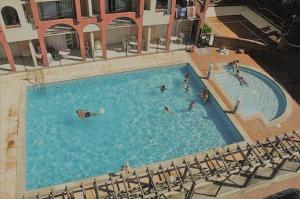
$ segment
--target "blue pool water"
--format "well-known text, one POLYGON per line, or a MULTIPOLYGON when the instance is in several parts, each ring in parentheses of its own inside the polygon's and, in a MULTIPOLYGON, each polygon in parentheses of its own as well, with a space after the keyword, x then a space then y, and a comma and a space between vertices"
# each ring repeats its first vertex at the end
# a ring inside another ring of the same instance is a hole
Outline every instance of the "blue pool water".
POLYGON ((270 121, 275 119, 281 116, 284 112, 287 106, 286 99, 280 87, 272 80, 265 76, 251 69, 243 67, 240 67, 240 72, 243 77, 248 84, 248 86, 241 86, 237 78, 232 75, 232 67, 226 66, 224 72, 218 73, 214 73, 213 76, 222 89, 228 94, 234 104, 240 97, 241 103, 239 110, 244 116, 250 116, 257 113, 262 113, 266 119, 270 121))
POLYGON ((116 74, 51 84, 39 89, 30 87, 27 91, 26 136, 26 189, 28 190, 118 171, 124 162, 128 161, 132 167, 137 167, 195 153, 242 140, 239 133, 219 107, 212 96, 206 105, 200 105, 197 95, 200 89, 204 87, 202 81, 198 79, 189 65, 180 65, 178 66, 168 67, 116 74), (105 108, 105 114, 84 121, 79 119, 75 113, 76 109, 86 109, 97 112, 101 106, 105 108), (191 89, 190 95, 185 95, 183 88, 183 77, 187 72, 191 75, 190 85, 191 89), (196 109, 190 112, 186 111, 191 100, 196 100, 196 109), (175 113, 171 115, 162 110, 166 104, 175 113), (158 87, 164 83, 167 87, 167 91, 161 93, 158 87))

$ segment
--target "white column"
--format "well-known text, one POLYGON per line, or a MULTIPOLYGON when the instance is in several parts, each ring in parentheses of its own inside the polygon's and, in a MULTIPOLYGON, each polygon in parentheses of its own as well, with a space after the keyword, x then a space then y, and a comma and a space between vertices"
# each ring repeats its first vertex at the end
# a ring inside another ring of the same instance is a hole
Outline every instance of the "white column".
POLYGON ((37 67, 38 66, 36 56, 35 57, 36 54, 33 44, 31 40, 27 41, 29 42, 29 46, 31 53, 32 58, 34 66, 37 67))
POLYGON ((147 26, 149 27, 145 27, 146 29, 143 33, 144 37, 146 41, 145 46, 145 50, 148 51, 149 46, 150 48, 151 36, 151 29, 152 31, 151 27, 147 26))
POLYGON ((151 11, 155 11, 156 7, 156 1, 158 0, 149 0, 151 1, 150 5, 150 9, 151 11))
POLYGON ((92 0, 87 0, 88 4, 88 13, 91 18, 93 15, 92 2, 92 0))
POLYGON ((90 32, 90 43, 92 56, 94 59, 95 55, 95 51, 94 53, 95 49, 94 42, 95 44, 94 39, 94 33, 92 32, 90 32))

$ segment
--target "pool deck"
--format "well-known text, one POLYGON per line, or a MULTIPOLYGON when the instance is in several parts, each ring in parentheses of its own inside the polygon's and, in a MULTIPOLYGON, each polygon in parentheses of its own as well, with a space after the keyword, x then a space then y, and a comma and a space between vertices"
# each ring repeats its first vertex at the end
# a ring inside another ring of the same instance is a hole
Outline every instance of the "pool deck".
MULTIPOLYGON (((21 198, 24 188, 24 180, 25 118, 26 86, 32 85, 27 80, 27 72, 23 72, 13 74, 0 76, 0 173, 0 198, 7 199, 21 198)), ((45 83, 55 82, 67 80, 126 71, 185 63, 190 63, 194 68, 198 68, 200 76, 206 76, 210 64, 226 63, 236 59, 240 59, 240 64, 250 66, 264 73, 263 68, 249 56, 245 54, 237 54, 231 50, 228 56, 220 55, 215 48, 210 48, 203 51, 197 51, 193 54, 189 54, 183 51, 147 55, 109 60, 105 61, 93 62, 69 66, 48 68, 43 70, 45 79, 45 83)), ((259 118, 253 118, 246 121, 238 115, 227 114, 244 132, 241 134, 250 142, 270 136, 276 135, 300 129, 300 107, 293 98, 289 98, 290 112, 280 121, 280 125, 267 125, 259 118)), ((231 110, 233 106, 213 80, 203 80, 217 99, 221 99, 223 104, 224 109, 231 110)), ((279 191, 288 187, 300 187, 300 180, 287 180, 290 183, 282 183, 276 187, 272 188, 272 183, 268 183, 270 188, 263 187, 262 190, 268 190, 279 191)), ((299 179, 299 173, 294 176, 299 179)), ((253 192, 259 191, 257 189, 253 192)))
MULTIPOLYGON (((281 121, 274 125, 267 125, 264 121, 259 118, 252 118, 244 120, 237 113, 236 116, 237 119, 252 140, 260 140, 270 136, 278 135, 284 133, 290 132, 294 130, 300 129, 300 116, 299 118, 300 111, 300 107, 298 103, 287 94, 289 105, 288 109, 290 113, 283 117, 281 121)), ((261 66, 252 59, 249 55, 245 54, 238 54, 231 50, 228 56, 221 55, 216 48, 211 48, 208 56, 204 55, 200 55, 197 51, 191 55, 192 60, 196 63, 197 67, 205 74, 207 74, 209 69, 209 65, 212 64, 218 65, 218 63, 226 63, 230 62, 235 59, 240 59, 240 65, 249 66, 256 69, 262 73, 266 73, 261 66)), ((233 107, 232 104, 213 80, 207 80, 210 84, 216 91, 231 111, 233 107)))

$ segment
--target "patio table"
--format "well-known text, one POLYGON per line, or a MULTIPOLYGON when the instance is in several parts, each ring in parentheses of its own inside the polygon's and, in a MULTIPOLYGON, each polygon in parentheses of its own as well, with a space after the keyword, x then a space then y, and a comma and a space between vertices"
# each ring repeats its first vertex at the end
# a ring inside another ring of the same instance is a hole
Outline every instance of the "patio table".
POLYGON ((172 41, 170 42, 173 42, 177 40, 179 38, 176 36, 171 36, 170 40, 172 41))
POLYGON ((129 45, 133 46, 133 48, 137 48, 137 44, 138 45, 136 41, 129 41, 129 45))

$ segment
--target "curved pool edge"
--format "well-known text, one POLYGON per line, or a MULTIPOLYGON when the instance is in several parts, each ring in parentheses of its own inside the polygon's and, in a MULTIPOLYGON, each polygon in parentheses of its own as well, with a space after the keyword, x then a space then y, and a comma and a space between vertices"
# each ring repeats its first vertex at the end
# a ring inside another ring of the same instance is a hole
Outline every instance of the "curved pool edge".
MULTIPOLYGON (((241 113, 239 113, 239 114, 245 122, 246 121, 252 120, 257 118, 262 120, 267 126, 275 126, 281 123, 282 123, 288 119, 292 112, 292 99, 291 97, 284 87, 280 85, 277 81, 266 72, 264 70, 256 68, 255 67, 244 64, 240 64, 240 66, 258 73, 268 79, 272 82, 277 86, 278 86, 280 90, 285 98, 286 104, 286 106, 283 112, 279 117, 274 119, 274 120, 269 121, 262 113, 257 113, 250 116, 246 116, 241 113)), ((227 99, 231 104, 233 106, 234 106, 233 102, 230 99, 227 93, 225 93, 221 88, 222 93, 227 99)), ((227 63, 216 63, 215 65, 223 68, 229 64, 227 63)), ((220 87, 213 77, 212 78, 216 84, 220 87)))
POLYGON ((205 79, 206 75, 202 73, 195 63, 192 61, 188 63, 193 69, 198 76, 199 79, 200 77, 203 83, 208 89, 215 99, 217 103, 221 108, 229 119, 233 124, 240 134, 244 141, 250 143, 254 143, 246 131, 242 126, 237 120, 233 114, 227 113, 224 111, 229 109, 228 108, 220 96, 210 84, 206 78, 205 79))

